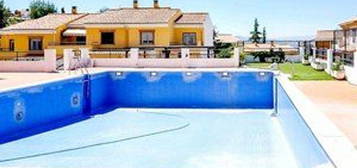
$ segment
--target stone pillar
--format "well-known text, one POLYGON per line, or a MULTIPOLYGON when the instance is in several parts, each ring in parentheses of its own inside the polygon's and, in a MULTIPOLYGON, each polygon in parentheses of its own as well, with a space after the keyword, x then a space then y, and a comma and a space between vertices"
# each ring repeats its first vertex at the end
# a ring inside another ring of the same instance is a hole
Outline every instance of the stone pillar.
POLYGON ((57 63, 56 50, 54 49, 45 49, 44 52, 44 61, 46 62, 45 71, 46 72, 55 72, 57 68, 57 63))
POLYGON ((235 46, 233 53, 233 57, 235 64, 236 67, 239 67, 240 65, 240 48, 236 47, 235 46))
POLYGON ((64 49, 64 70, 70 70, 72 69, 72 65, 74 54, 73 49, 64 49))
POLYGON ((300 47, 299 50, 299 55, 301 59, 301 62, 304 62, 305 61, 305 57, 304 59, 306 53, 305 52, 305 47, 300 47))
POLYGON ((325 70, 328 74, 331 74, 332 73, 333 59, 333 49, 328 49, 327 52, 327 62, 326 60, 327 66, 325 70))
POLYGON ((93 67, 93 62, 90 57, 89 53, 89 49, 87 48, 82 48, 80 49, 81 53, 81 64, 85 66, 86 67, 93 67))
POLYGON ((139 57, 139 48, 131 48, 129 54, 129 58, 132 59, 138 59, 139 57))
POLYGON ((187 48, 181 48, 181 54, 182 66, 183 68, 188 67, 190 67, 190 50, 187 48))

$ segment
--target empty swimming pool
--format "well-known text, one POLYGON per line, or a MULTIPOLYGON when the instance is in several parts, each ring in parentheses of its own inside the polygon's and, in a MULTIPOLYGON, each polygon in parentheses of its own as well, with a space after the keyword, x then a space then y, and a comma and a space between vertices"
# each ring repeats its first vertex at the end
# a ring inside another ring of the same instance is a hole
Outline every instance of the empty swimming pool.
POLYGON ((333 167, 333 164, 297 110, 282 86, 272 72, 238 72, 234 71, 216 72, 164 72, 160 71, 134 72, 115 71, 89 75, 0 93, 1 116, 0 121, 0 167, 6 167, 95 168, 99 167, 118 168, 229 168, 233 167, 262 168, 312 168, 322 166, 333 167), (271 115, 277 113, 277 117, 271 115))

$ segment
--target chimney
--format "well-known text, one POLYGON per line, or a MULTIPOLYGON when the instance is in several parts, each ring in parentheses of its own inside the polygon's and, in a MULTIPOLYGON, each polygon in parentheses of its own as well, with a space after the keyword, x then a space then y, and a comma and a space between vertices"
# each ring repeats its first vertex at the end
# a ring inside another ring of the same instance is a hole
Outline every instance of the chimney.
POLYGON ((138 7, 139 9, 139 5, 138 0, 133 0, 133 8, 137 9, 138 7))
POLYGON ((72 6, 72 14, 78 14, 77 10, 77 6, 72 6))
POLYGON ((159 0, 154 0, 154 8, 160 8, 159 4, 159 0))

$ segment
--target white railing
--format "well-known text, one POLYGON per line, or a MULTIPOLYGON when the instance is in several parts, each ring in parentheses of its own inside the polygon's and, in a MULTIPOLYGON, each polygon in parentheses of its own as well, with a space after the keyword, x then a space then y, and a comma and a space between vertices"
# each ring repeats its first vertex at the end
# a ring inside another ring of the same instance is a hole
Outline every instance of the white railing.
MULTIPOLYGON (((239 48, 234 49, 234 55, 230 58, 219 58, 197 57, 197 49, 194 50, 189 48, 180 48, 180 57, 163 58, 163 54, 159 54, 162 55, 157 57, 151 56, 147 56, 143 57, 143 51, 137 48, 131 48, 128 53, 128 57, 115 58, 117 57, 107 58, 92 58, 91 59, 89 55, 88 49, 82 49, 82 57, 85 58, 90 58, 92 63, 92 66, 97 67, 106 67, 129 68, 231 68, 239 66, 239 48), (192 59, 191 54, 196 54, 192 59), (88 53, 87 55, 83 53, 88 53)), ((70 66, 71 57, 73 57, 73 53, 71 53, 71 49, 66 49, 65 56, 64 54, 65 60, 64 66, 66 70, 76 68, 70 66)))

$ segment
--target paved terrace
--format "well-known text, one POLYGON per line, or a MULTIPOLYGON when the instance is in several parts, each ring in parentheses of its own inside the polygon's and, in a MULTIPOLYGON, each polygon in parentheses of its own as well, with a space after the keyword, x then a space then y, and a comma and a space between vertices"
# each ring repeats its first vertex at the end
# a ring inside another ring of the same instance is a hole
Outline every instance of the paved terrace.
POLYGON ((326 114, 329 119, 336 124, 339 128, 351 141, 357 149, 357 90, 357 86, 352 85, 345 81, 304 81, 302 82, 294 82, 297 87, 315 104, 316 104, 319 109, 326 114))
MULTIPOLYGON (((303 82, 294 82, 297 87, 328 116, 328 118, 336 124, 347 136, 357 148, 357 130, 356 132, 357 124, 357 86, 350 85, 349 83, 342 81, 305 81, 303 82)), ((59 73, 0 73, 0 91, 5 89, 24 86, 41 82, 65 78, 80 74, 80 72, 74 73, 64 72, 59 73)), ((98 72, 104 69, 90 69, 90 72, 98 72)))

